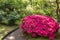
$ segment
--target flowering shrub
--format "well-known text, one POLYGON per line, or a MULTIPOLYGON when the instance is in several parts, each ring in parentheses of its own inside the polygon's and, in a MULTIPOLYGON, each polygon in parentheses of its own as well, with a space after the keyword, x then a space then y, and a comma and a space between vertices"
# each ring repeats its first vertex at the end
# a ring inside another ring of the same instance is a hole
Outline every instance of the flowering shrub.
POLYGON ((28 15, 30 16, 26 16, 25 19, 24 17, 21 25, 22 32, 25 32, 31 35, 32 35, 32 37, 42 36, 47 37, 49 37, 50 40, 54 40, 55 34, 55 33, 58 29, 59 28, 59 24, 52 18, 48 16, 38 15, 28 15))

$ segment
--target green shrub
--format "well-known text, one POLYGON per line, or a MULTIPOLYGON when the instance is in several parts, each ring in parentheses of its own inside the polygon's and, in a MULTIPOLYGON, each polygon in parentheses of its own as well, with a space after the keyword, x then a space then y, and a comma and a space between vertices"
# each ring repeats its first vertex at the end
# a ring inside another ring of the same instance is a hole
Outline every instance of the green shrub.
POLYGON ((24 17, 31 14, 39 14, 48 15, 54 17, 56 19, 57 19, 55 9, 56 11, 56 5, 55 7, 56 4, 51 7, 51 3, 47 2, 49 1, 37 0, 0 0, 0 14, 1 12, 0 17, 0 21, 4 23, 11 24, 12 23, 13 24, 17 21, 22 19, 24 17))

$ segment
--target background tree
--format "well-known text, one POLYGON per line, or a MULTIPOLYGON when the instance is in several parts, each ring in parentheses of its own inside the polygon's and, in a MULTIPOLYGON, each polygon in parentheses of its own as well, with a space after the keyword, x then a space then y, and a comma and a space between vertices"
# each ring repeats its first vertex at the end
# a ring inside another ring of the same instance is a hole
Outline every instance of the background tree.
POLYGON ((56 8, 56 13, 58 20, 57 20, 60 24, 60 19, 59 8, 59 0, 56 0, 57 10, 56 8))

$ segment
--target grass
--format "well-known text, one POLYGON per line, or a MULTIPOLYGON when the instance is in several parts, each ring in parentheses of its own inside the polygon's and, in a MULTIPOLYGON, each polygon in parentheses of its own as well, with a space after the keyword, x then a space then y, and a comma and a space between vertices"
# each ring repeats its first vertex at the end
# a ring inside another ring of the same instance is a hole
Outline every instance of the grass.
POLYGON ((0 40, 10 31, 16 28, 16 26, 12 26, 0 25, 0 40))

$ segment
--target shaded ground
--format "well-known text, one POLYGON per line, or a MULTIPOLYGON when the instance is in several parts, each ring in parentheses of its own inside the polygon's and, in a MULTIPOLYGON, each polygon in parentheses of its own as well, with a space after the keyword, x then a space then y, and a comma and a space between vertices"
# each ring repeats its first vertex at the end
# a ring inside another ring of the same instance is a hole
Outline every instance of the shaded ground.
POLYGON ((12 26, 0 25, 0 40, 10 31, 16 28, 18 26, 12 26))

